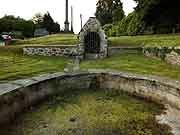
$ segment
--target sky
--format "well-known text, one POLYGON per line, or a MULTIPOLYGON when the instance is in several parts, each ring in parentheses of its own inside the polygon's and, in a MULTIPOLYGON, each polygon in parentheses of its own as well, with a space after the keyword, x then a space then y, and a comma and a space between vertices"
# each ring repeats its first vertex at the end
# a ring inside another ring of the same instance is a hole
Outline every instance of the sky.
MULTIPOLYGON (((54 20, 60 24, 62 29, 64 28, 65 12, 65 0, 14 0, 8 1, 4 0, 0 0, 0 17, 4 16, 5 14, 8 15, 12 15, 19 16, 28 20, 32 18, 35 14, 40 12, 41 13, 43 14, 49 11, 54 20)), ((73 24, 75 33, 78 33, 80 29, 80 14, 82 14, 83 18, 83 25, 87 21, 89 17, 94 16, 94 15, 96 8, 96 0, 69 0, 69 22, 70 20, 70 8, 71 4, 73 6, 74 14, 74 22, 73 24)), ((131 12, 133 11, 133 9, 136 5, 136 3, 132 0, 122 0, 124 8, 125 13, 126 15, 131 12)))

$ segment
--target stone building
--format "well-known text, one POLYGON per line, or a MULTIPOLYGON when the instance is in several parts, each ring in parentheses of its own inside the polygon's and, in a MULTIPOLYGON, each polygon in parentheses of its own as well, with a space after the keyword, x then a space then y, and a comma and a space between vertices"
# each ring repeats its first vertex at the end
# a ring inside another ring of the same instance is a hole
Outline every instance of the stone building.
POLYGON ((107 57, 108 53, 108 49, 107 38, 103 30, 102 30, 100 22, 94 17, 90 17, 89 19, 82 29, 79 34, 79 40, 78 51, 82 53, 84 59, 94 59, 103 58, 107 57))

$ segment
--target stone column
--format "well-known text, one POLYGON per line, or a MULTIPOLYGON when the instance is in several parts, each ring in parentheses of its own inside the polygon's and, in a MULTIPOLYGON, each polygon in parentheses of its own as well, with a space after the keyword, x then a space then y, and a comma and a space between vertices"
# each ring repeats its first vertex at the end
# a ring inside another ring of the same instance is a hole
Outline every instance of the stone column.
POLYGON ((68 14, 68 0, 66 0, 66 7, 65 5, 66 10, 65 13, 66 19, 64 25, 65 23, 65 32, 69 32, 69 27, 68 14))

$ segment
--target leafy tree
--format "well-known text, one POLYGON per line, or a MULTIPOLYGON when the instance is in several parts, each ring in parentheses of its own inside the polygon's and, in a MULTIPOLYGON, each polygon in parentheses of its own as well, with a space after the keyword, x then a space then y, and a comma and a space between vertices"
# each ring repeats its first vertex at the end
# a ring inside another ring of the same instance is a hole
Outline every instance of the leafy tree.
POLYGON ((32 21, 28 21, 23 19, 19 17, 15 17, 11 15, 7 16, 6 14, 4 17, 0 18, 0 33, 5 32, 13 32, 18 31, 22 33, 24 37, 31 37, 33 36, 34 28, 34 23, 32 21))
POLYGON ((60 26, 58 22, 57 22, 53 24, 52 27, 52 31, 53 33, 57 33, 60 32, 60 26))
POLYGON ((96 8, 96 12, 95 14, 98 19, 101 23, 103 25, 117 22, 118 21, 122 20, 125 15, 124 16, 123 6, 121 0, 98 0, 96 8))
POLYGON ((43 20, 43 15, 40 13, 36 13, 32 19, 32 20, 34 23, 35 24, 42 24, 43 20))
POLYGON ((123 9, 123 5, 121 1, 119 0, 115 0, 111 2, 113 2, 113 11, 112 9, 113 22, 117 22, 122 20, 125 16, 124 10, 123 9))
POLYGON ((56 33, 60 32, 60 26, 56 21, 55 23, 49 12, 47 12, 47 13, 43 15, 39 13, 36 14, 33 18, 34 19, 32 19, 36 26, 36 28, 46 28, 46 29, 50 34, 52 33, 56 33))
POLYGON ((51 16, 49 12, 47 12, 43 17, 43 19, 42 26, 47 29, 47 32, 48 30, 51 34, 54 30, 53 29, 54 21, 51 16))
POLYGON ((146 28, 151 27, 152 27, 153 30, 155 34, 156 33, 159 31, 159 33, 168 33, 173 31, 174 28, 175 30, 180 23, 180 19, 179 12, 180 10, 179 5, 179 1, 177 0, 170 1, 168 0, 135 0, 138 4, 136 8, 136 11, 139 16, 139 19, 140 21, 145 23, 146 28))

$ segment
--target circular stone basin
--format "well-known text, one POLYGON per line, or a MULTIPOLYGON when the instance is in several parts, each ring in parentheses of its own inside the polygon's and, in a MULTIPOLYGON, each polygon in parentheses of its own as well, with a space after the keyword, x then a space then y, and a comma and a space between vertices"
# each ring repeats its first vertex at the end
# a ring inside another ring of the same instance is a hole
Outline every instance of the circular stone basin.
POLYGON ((12 123, 8 125, 4 125, 0 127, 0 133, 3 135, 171 135, 170 128, 166 125, 158 124, 155 118, 156 115, 162 114, 165 106, 131 96, 123 92, 112 90, 90 90, 85 90, 69 91, 50 98, 44 102, 34 107, 27 109, 25 113, 20 116, 12 123))

